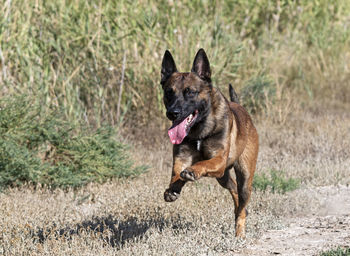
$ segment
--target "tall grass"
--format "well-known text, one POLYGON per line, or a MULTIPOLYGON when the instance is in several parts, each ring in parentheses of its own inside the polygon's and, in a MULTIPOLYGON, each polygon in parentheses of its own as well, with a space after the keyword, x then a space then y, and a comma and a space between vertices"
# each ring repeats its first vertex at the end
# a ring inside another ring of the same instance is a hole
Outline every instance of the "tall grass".
MULTIPOLYGON (((277 87, 274 104, 283 104, 287 98, 292 99, 298 94, 298 99, 311 100, 317 98, 333 99, 343 102, 350 101, 349 83, 350 21, 350 6, 347 1, 337 0, 331 2, 324 0, 298 1, 283 0, 277 1, 264 0, 200 1, 144 0, 138 1, 110 0, 98 1, 68 0, 48 1, 39 0, 35 1, 2 0, 0 6, 0 95, 28 93, 44 95, 45 104, 64 106, 67 118, 83 119, 97 127, 106 121, 113 125, 136 117, 140 125, 147 124, 150 117, 155 117, 163 112, 161 89, 159 85, 160 62, 165 49, 169 49, 173 52, 180 70, 189 70, 195 53, 201 47, 205 48, 210 58, 215 84, 225 90, 230 81, 239 91, 246 86, 251 86, 252 79, 264 73, 265 77, 256 79, 272 81, 270 86, 277 87), (125 72, 123 91, 119 94, 123 68, 125 72), (127 60, 123 67, 123 55, 127 60), (120 107, 120 115, 115 114, 120 107)), ((290 110, 285 108, 279 116, 287 115, 290 110)))

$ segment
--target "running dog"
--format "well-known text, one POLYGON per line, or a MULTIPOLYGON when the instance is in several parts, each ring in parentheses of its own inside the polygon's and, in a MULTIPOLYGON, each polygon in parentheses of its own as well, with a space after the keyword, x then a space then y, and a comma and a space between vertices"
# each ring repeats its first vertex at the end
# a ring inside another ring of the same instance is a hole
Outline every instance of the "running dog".
POLYGON ((220 91, 212 85, 210 64, 204 50, 200 48, 195 57, 191 72, 178 72, 173 58, 170 52, 166 51, 162 60, 161 77, 161 84, 164 91, 164 96, 163 100, 166 108, 166 116, 172 121, 172 125, 167 132, 173 145, 173 165, 171 179, 169 187, 164 194, 165 201, 172 202, 179 198, 182 187, 189 181, 193 182, 204 176, 215 177, 221 186, 229 190, 234 202, 235 211, 235 236, 244 236, 245 231, 246 209, 252 190, 252 183, 256 165, 259 145, 258 134, 248 113, 239 103, 237 95, 231 85, 229 86, 230 100, 229 102, 220 91), (233 177, 230 171, 233 167, 235 174, 233 177))

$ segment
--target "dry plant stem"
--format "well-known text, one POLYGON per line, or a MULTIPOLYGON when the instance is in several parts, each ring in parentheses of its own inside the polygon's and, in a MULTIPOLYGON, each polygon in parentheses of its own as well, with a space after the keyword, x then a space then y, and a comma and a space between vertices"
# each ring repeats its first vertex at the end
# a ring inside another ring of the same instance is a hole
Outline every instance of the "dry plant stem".
POLYGON ((126 51, 124 51, 123 59, 122 70, 121 78, 120 83, 119 93, 118 97, 117 112, 117 120, 120 121, 119 119, 120 117, 120 108, 122 95, 124 82, 124 78, 126 62, 126 51))

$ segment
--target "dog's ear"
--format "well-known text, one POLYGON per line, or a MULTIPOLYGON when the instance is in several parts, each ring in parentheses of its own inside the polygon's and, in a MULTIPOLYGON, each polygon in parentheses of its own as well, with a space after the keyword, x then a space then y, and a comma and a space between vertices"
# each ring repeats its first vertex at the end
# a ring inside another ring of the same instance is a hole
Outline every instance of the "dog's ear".
POLYGON ((162 62, 161 75, 161 84, 164 85, 168 78, 175 72, 177 72, 177 68, 176 67, 175 62, 171 54, 167 49, 164 54, 162 62))
POLYGON ((209 61, 205 52, 203 49, 200 49, 197 53, 195 57, 191 71, 195 73, 202 79, 209 82, 211 81, 211 73, 209 61))

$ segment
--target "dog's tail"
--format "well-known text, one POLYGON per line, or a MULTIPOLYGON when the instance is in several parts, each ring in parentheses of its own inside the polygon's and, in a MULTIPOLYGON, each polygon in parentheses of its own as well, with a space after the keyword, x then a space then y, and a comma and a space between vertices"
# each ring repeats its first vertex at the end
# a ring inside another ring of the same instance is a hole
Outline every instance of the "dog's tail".
POLYGON ((240 103, 239 100, 238 96, 231 84, 229 84, 229 94, 231 102, 234 102, 239 104, 240 103))

